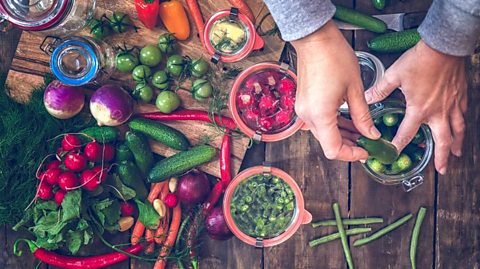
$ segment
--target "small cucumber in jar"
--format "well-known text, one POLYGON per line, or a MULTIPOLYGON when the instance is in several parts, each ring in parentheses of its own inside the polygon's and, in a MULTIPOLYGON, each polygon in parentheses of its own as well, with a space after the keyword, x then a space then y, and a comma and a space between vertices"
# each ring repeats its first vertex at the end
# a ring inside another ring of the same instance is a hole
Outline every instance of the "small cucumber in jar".
POLYGON ((398 174, 402 172, 404 172, 412 168, 413 164, 411 158, 406 154, 402 153, 395 162, 393 162, 390 169, 384 172, 387 174, 393 175, 398 174))
POLYGON ((387 4, 387 0, 372 0, 372 3, 375 8, 375 9, 379 10, 383 10, 386 6, 387 4))
POLYGON ((383 122, 386 126, 391 127, 396 126, 399 121, 399 119, 398 114, 392 113, 390 114, 385 114, 382 118, 383 122))
POLYGON ((368 152, 369 156, 376 159, 384 164, 392 164, 397 159, 399 155, 398 151, 394 145, 388 141, 382 138, 375 140, 370 139, 362 136, 357 141, 357 145, 363 148, 368 152))
POLYGON ((393 140, 394 134, 395 133, 392 127, 384 126, 386 125, 382 124, 376 128, 380 129, 379 130, 381 134, 381 138, 382 138, 386 140, 391 142, 393 140))
POLYGON ((382 163, 376 159, 374 158, 369 158, 366 163, 369 168, 375 172, 381 174, 385 172, 386 168, 386 166, 382 163))

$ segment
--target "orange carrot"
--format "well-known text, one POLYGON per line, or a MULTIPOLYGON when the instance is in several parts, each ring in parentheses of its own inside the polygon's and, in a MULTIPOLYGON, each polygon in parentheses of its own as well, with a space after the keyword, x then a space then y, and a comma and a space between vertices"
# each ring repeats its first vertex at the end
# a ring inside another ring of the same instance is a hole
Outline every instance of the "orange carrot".
POLYGON ((176 204, 178 205, 173 209, 173 212, 172 219, 169 232, 164 244, 161 250, 158 258, 153 268, 154 269, 164 269, 166 266, 166 260, 164 257, 168 256, 169 253, 175 242, 177 235, 181 222, 181 209, 180 204, 176 204))
MULTIPOLYGON (((137 218, 137 220, 133 229, 131 237, 131 243, 134 245, 138 244, 143 235, 145 231, 145 227, 137 218)), ((153 201, 159 194, 164 186, 167 185, 168 187, 168 182, 163 182, 159 183, 153 183, 151 186, 150 192, 147 198, 149 202, 153 202, 153 201)))
POLYGON ((239 12, 245 15, 250 19, 253 24, 255 24, 255 18, 253 13, 249 6, 248 6, 244 0, 230 0, 228 1, 233 7, 238 8, 239 12))
POLYGON ((204 40, 203 37, 204 33, 205 25, 201 11, 197 0, 186 0, 186 2, 190 15, 193 20, 197 30, 201 43, 204 44, 204 40))
POLYGON ((150 229, 147 229, 145 233, 146 240, 148 243, 146 247, 145 248, 145 254, 147 254, 148 255, 153 253, 154 249, 154 243, 155 245, 154 238, 154 231, 150 229))
MULTIPOLYGON (((169 214, 170 210, 168 207, 165 215, 161 222, 161 223, 155 233, 154 239, 157 244, 162 244, 164 241, 166 237, 164 233, 168 231, 169 221, 170 223, 169 214)), ((165 197, 168 195, 169 191, 168 184, 166 184, 162 189, 162 190, 158 198, 164 201, 165 197)))

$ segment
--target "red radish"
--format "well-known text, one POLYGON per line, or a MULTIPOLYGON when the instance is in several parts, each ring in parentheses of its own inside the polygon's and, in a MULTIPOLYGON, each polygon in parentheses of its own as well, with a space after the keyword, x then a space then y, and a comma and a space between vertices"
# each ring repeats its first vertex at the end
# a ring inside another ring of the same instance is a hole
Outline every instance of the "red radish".
POLYGON ((242 115, 245 122, 245 123, 251 127, 254 126, 256 127, 258 123, 259 115, 258 109, 248 109, 250 110, 246 110, 242 115))
POLYGON ((252 107, 255 101, 253 94, 249 93, 242 93, 238 95, 237 100, 237 104, 239 109, 244 109, 252 107))
POLYGON ((80 179, 80 183, 83 187, 83 188, 88 190, 91 191, 95 190, 100 184, 101 183, 99 179, 99 178, 94 171, 90 170, 86 170, 81 174, 80 179))
POLYGON ((61 189, 68 192, 69 191, 78 186, 79 182, 78 183, 78 178, 74 173, 67 171, 68 172, 64 172, 59 176, 58 180, 58 184, 61 189))
POLYGON ((174 208, 178 203, 178 199, 176 195, 172 193, 168 193, 165 198, 164 201, 165 205, 170 208, 174 208))
POLYGON ((58 178, 61 173, 62 173, 61 169, 57 168, 53 168, 46 170, 44 173, 44 181, 49 184, 52 185, 56 185, 58 182, 58 178))
POLYGON ((70 151, 75 149, 79 149, 82 145, 82 142, 78 136, 71 134, 65 134, 63 138, 61 143, 63 151, 70 151))
POLYGON ((59 168, 61 163, 59 160, 54 160, 52 161, 48 163, 47 162, 46 169, 47 170, 53 168, 59 168))
POLYGON ((42 182, 38 187, 38 192, 37 196, 43 200, 49 200, 54 197, 53 196, 52 188, 49 184, 42 182))
POLYGON ((294 109, 295 101, 295 97, 288 95, 284 95, 280 97, 280 105, 283 109, 288 110, 292 110, 294 109))
POLYGON ((291 110, 280 110, 275 116, 275 121, 274 119, 275 125, 279 128, 281 128, 287 125, 291 122, 293 113, 291 110))
POLYGON ((130 203, 125 201, 120 204, 120 207, 121 213, 123 217, 132 216, 134 213, 135 207, 130 203))
POLYGON ((54 198, 55 202, 60 206, 61 205, 66 193, 66 192, 60 189, 61 190, 59 190, 55 193, 54 198))
POLYGON ((112 145, 108 144, 104 144, 104 149, 102 147, 102 150, 104 150, 104 159, 107 162, 112 161, 115 155, 115 149, 112 145))
POLYGON ((280 94, 285 95, 294 95, 296 87, 295 83, 290 79, 288 78, 284 78, 282 79, 281 79, 277 88, 277 90, 280 94))
POLYGON ((244 83, 244 87, 251 91, 254 90, 255 86, 255 84, 259 85, 258 80, 255 76, 249 76, 244 83))
POLYGON ((58 149, 57 147, 56 154, 59 158, 62 158, 69 152, 62 149, 64 148, 60 147, 58 149))
POLYGON ((84 151, 85 156, 88 160, 93 162, 97 162, 101 161, 102 157, 102 145, 95 141, 92 141, 85 146, 84 151))
POLYGON ((64 159, 65 167, 71 170, 72 171, 77 172, 81 171, 85 169, 87 164, 87 160, 83 154, 79 153, 72 153, 74 152, 67 154, 65 160, 64 159))
POLYGON ((100 166, 96 166, 92 168, 91 171, 95 172, 96 176, 100 178, 103 183, 106 180, 109 170, 107 167, 104 167, 102 173, 102 167, 100 166))
POLYGON ((38 174, 37 179, 41 180, 39 181, 44 180, 45 172, 40 172, 42 173, 38 174))
POLYGON ((274 123, 274 121, 272 117, 263 117, 261 118, 260 118, 258 123, 261 130, 265 132, 272 130, 274 123))
POLYGON ((278 72, 274 71, 266 71, 259 74, 258 75, 260 80, 262 84, 265 84, 271 86, 275 86, 280 79, 280 75, 278 72))
POLYGON ((272 96, 268 95, 265 95, 260 98, 260 100, 258 106, 261 114, 264 115, 268 116, 272 115, 276 111, 278 104, 277 100, 272 96))

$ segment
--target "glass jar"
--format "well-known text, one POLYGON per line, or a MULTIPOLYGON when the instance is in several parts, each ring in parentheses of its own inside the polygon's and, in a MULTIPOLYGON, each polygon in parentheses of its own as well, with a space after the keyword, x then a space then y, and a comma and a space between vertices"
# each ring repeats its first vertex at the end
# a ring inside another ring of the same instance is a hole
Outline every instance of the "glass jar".
POLYGON ((49 43, 47 38, 42 45, 42 49, 48 53, 51 52, 50 64, 52 72, 62 83, 73 86, 80 86, 85 84, 94 83, 99 84, 109 79, 115 68, 115 53, 113 47, 100 40, 95 40, 89 37, 74 36, 63 39, 54 39, 53 43, 49 43))
POLYGON ((238 8, 232 8, 229 10, 224 10, 215 14, 207 21, 203 35, 204 46, 210 56, 212 62, 216 63, 220 61, 227 62, 236 62, 241 60, 248 56, 252 51, 261 49, 264 44, 263 39, 258 35, 252 22, 243 14, 238 12, 238 8))
POLYGON ((89 20, 93 17, 96 4, 96 0, 30 0, 26 1, 20 0, 0 0, 0 18, 8 21, 17 27, 29 31, 38 31, 45 35, 62 36, 66 36, 80 31, 86 26, 89 20))

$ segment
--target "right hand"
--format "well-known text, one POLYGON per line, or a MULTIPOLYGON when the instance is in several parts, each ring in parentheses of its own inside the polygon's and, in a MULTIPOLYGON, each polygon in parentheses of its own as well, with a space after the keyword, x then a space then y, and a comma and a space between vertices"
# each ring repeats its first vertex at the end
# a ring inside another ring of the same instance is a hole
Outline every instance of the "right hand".
POLYGON ((298 88, 295 109, 297 114, 306 124, 316 138, 320 143, 325 155, 329 159, 349 161, 367 160, 368 152, 356 145, 354 132, 358 131, 362 135, 372 139, 378 139, 381 135, 374 125, 364 95, 364 91, 357 58, 354 52, 334 23, 330 21, 314 33, 304 38, 291 42, 297 51, 298 61, 298 88), (348 103, 353 125, 345 120, 339 121, 337 117, 338 108, 346 101, 348 103))

